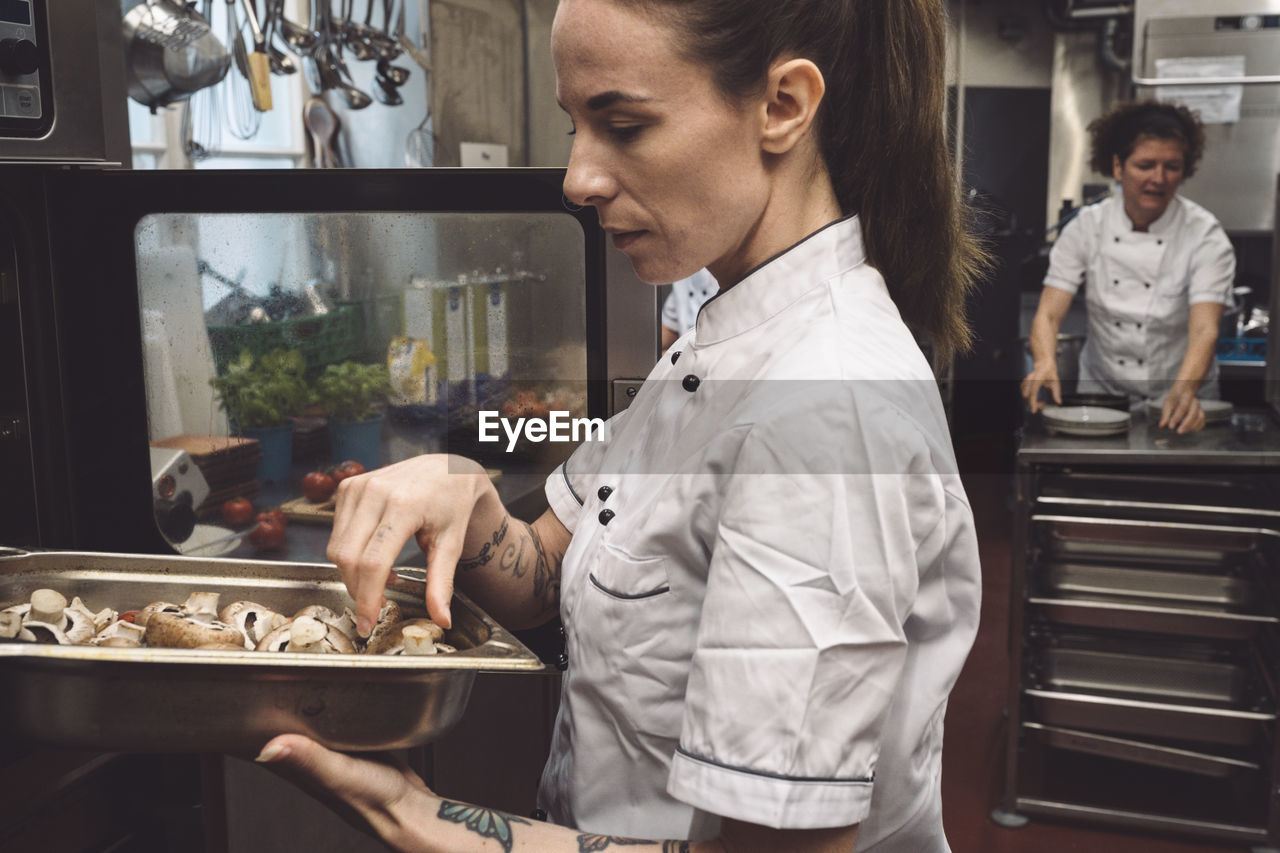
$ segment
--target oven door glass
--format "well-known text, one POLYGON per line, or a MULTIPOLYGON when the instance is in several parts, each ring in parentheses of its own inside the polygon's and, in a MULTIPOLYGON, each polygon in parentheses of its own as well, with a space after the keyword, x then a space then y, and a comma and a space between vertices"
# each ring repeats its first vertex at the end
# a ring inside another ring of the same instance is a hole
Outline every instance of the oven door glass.
POLYGON ((587 417, 586 271, 583 229, 574 218, 558 213, 319 212, 311 213, 154 213, 142 218, 134 233, 156 524, 176 551, 194 555, 273 556, 293 560, 322 560, 334 511, 314 479, 310 499, 301 487, 308 472, 328 472, 353 459, 368 471, 426 453, 456 453, 482 462, 513 512, 537 513, 544 477, 598 426, 587 417), (284 542, 264 552, 261 537, 243 536, 256 523, 222 510, 237 497, 247 499, 256 511, 280 507, 288 518, 284 542), (528 429, 534 418, 548 427, 528 429))

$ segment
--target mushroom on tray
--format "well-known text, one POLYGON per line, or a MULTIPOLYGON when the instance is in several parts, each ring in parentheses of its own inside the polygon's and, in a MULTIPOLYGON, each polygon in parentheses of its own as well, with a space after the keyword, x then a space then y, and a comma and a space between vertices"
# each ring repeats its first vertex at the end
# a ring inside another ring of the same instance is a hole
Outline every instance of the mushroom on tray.
POLYGON ((116 618, 116 612, 107 608, 94 615, 77 596, 69 606, 64 595, 52 589, 38 589, 33 591, 29 602, 7 608, 0 614, 0 638, 44 643, 81 644, 89 642, 99 630, 116 618))
POLYGON ((351 641, 336 627, 309 616, 300 616, 278 628, 262 640, 256 648, 260 651, 279 651, 309 653, 332 653, 349 654, 355 652, 355 648, 351 641))
POLYGON ((162 602, 156 602, 141 611, 134 624, 143 624, 145 645, 153 647, 196 649, 225 644, 245 649, 245 636, 235 627, 217 620, 218 593, 198 592, 191 594, 181 607, 162 602))
POLYGON ((339 630, 343 634, 355 645, 359 642, 355 622, 355 617, 350 607, 345 607, 342 614, 338 614, 331 609, 322 605, 311 605, 301 609, 294 615, 294 619, 302 617, 311 617, 339 630))
POLYGON ((90 641, 92 645, 111 647, 142 647, 145 629, 133 622, 122 620, 117 620, 98 632, 90 641))
POLYGON ((289 622, 288 617, 260 604, 249 601, 236 601, 223 608, 219 615, 219 620, 240 630, 245 638, 244 648, 254 650, 268 634, 289 622))
POLYGON ((397 655, 432 655, 438 652, 450 652, 457 651, 454 647, 441 642, 445 631, 437 624, 427 618, 413 618, 395 623, 379 634, 372 635, 366 648, 366 652, 372 654, 397 655))

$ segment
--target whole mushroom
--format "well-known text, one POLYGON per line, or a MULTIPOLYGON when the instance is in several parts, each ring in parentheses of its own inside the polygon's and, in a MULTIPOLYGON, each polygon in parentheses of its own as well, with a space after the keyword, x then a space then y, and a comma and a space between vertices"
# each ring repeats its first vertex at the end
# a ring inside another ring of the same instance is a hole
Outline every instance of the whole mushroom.
POLYGON ((355 652, 355 648, 351 641, 337 628, 312 617, 300 616, 278 628, 262 640, 256 648, 260 651, 281 651, 307 653, 331 653, 350 654, 355 652))
MULTIPOLYGON (((240 648, 245 648, 245 637, 237 628, 217 620, 218 593, 198 592, 191 594, 183 605, 174 612, 171 605, 161 603, 154 609, 149 605, 144 627, 144 638, 146 645, 154 647, 192 649, 216 643, 234 644, 240 648)), ((135 624, 144 617, 141 612, 135 624)))

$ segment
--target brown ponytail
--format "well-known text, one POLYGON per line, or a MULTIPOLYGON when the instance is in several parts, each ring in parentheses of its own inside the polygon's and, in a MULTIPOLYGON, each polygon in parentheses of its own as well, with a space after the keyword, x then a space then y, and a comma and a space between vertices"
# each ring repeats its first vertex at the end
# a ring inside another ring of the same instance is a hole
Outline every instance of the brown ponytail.
POLYGON ((619 0, 654 12, 685 34, 687 57, 711 68, 722 90, 733 98, 759 91, 774 59, 795 55, 813 60, 825 77, 827 90, 817 118, 820 147, 843 211, 861 215, 870 262, 880 270, 905 321, 930 340, 939 356, 968 349, 972 337, 964 316, 966 294, 990 262, 968 227, 947 144, 945 121, 945 14, 942 0, 619 0))

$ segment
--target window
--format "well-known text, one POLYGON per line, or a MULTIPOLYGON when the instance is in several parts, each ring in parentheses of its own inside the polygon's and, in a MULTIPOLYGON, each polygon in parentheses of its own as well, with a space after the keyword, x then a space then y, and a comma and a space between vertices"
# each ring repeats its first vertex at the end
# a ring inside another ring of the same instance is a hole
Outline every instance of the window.
MULTIPOLYGON (((271 76, 273 110, 261 114, 252 109, 248 83, 233 64, 224 79, 216 85, 197 92, 186 101, 163 108, 153 116, 148 108, 129 98, 128 107, 134 169, 221 169, 296 168, 307 163, 300 109, 307 95, 302 73, 271 76)), ((227 44, 228 8, 240 9, 216 0, 206 4, 211 30, 227 44)), ((301 0, 285 0, 286 14, 293 20, 303 20, 301 0)), ((243 31, 250 50, 252 43, 246 24, 243 31)))

